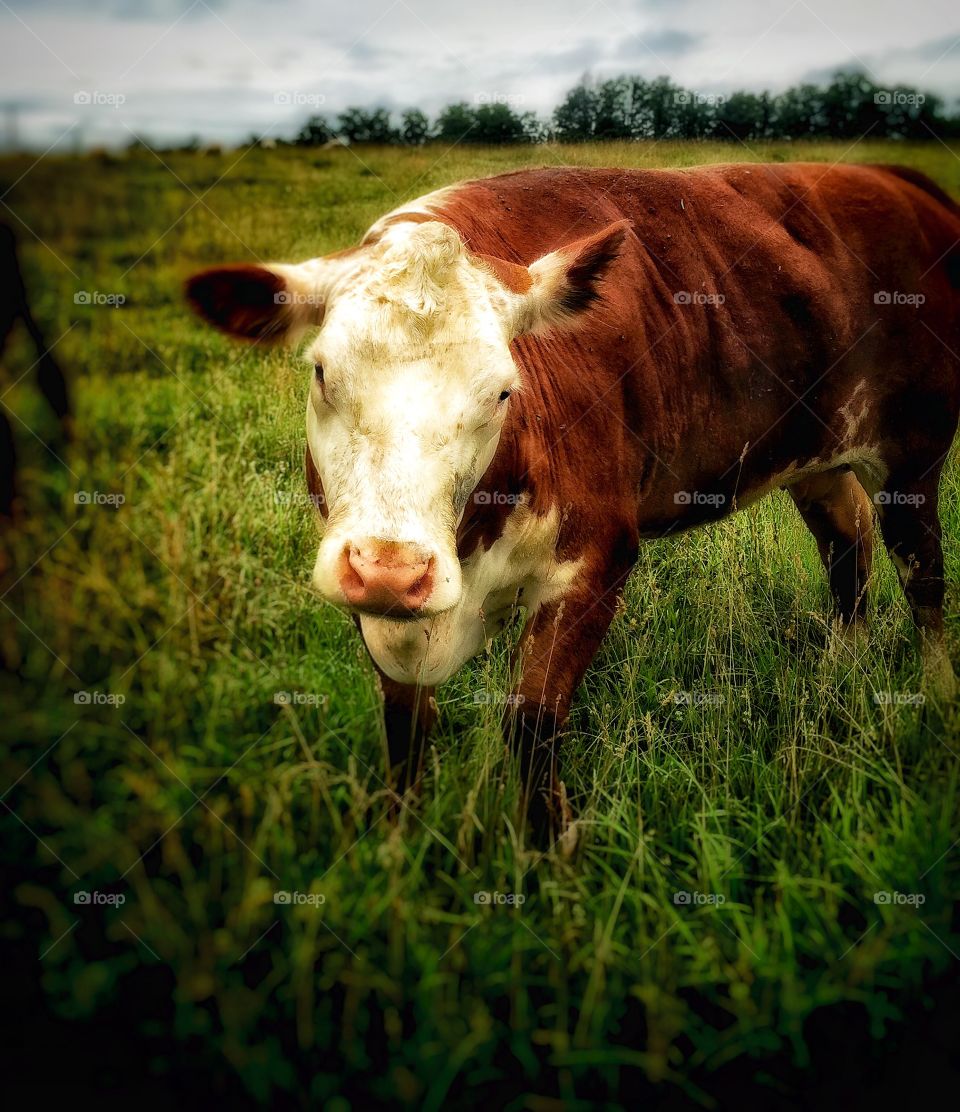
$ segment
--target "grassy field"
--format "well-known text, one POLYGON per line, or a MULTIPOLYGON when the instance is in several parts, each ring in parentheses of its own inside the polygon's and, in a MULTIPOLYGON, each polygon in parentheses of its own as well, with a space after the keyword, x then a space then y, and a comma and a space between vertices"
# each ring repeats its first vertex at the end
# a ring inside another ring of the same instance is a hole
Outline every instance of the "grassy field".
MULTIPOLYGON (((378 689, 354 626, 308 589, 317 531, 302 475, 307 370, 295 354, 240 350, 191 319, 180 300, 181 279, 200 265, 252 257, 299 259, 350 244, 379 213, 452 180, 533 164, 683 165, 750 158, 897 161, 922 168, 960 197, 960 148, 861 143, 855 146, 601 145, 582 148, 233 152, 199 155, 16 159, 0 162, 1 215, 18 231, 35 313, 74 385, 77 438, 55 458, 40 442, 54 433, 27 371, 35 357, 19 332, 4 357, 3 390, 21 451, 24 518, 6 544, 2 605, 4 838, 8 1012, 24 1084, 80 1090, 89 1084, 149 1100, 173 1091, 334 1109, 380 1104, 532 1107, 724 1105, 748 1083, 761 1107, 791 1107, 791 1093, 892 1093, 944 1066, 959 942, 958 722, 933 718, 916 700, 920 678, 908 615, 883 549, 875 557, 871 647, 855 659, 830 635, 828 593, 813 541, 784 494, 715 527, 645 547, 621 614, 579 693, 561 765, 586 824, 575 858, 532 861, 517 849, 517 779, 500 740, 497 707, 476 695, 506 689, 506 643, 439 689, 440 718, 421 807, 387 815, 378 689), (310 902, 275 904, 278 891, 310 894, 310 902), (523 902, 483 902, 483 893, 523 895, 523 902)), ((960 472, 951 464, 943 488, 952 656, 960 657, 960 472)))

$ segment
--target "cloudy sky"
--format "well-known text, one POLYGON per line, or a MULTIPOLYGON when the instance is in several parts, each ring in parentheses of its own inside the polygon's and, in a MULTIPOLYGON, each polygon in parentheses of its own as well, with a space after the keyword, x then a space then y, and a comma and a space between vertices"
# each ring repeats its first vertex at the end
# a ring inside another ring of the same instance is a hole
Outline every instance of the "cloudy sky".
POLYGON ((801 79, 820 80, 839 67, 858 66, 882 85, 912 84, 939 92, 955 105, 960 94, 960 7, 955 0, 521 0, 483 0, 464 6, 446 0, 25 0, 0 0, 0 105, 6 110, 0 139, 39 147, 128 142, 134 133, 159 143, 198 134, 210 140, 239 141, 253 132, 290 136, 312 111, 334 115, 346 105, 421 106, 431 114, 449 101, 504 97, 520 107, 546 113, 585 72, 600 77, 626 72, 652 77, 664 74, 701 93, 723 93, 735 88, 780 89, 801 79))

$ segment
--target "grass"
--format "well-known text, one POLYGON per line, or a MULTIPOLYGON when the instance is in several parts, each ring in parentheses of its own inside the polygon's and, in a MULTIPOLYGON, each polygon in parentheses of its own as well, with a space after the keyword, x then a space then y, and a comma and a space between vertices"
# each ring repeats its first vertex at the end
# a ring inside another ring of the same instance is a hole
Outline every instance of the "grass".
MULTIPOLYGON (((462 177, 548 162, 662 166, 749 158, 896 161, 920 167, 960 196, 960 159, 943 145, 840 145, 621 144, 583 148, 240 152, 199 155, 16 159, 0 162, 36 315, 74 382, 77 439, 59 463, 39 442, 53 433, 27 374, 34 357, 20 334, 5 353, 3 398, 18 434, 26 515, 7 545, 0 646, 5 663, 2 773, 10 1011, 23 1065, 56 1041, 59 1066, 44 1083, 157 1092, 196 1091, 273 1104, 551 1107, 655 1101, 716 1107, 748 1083, 769 1103, 850 1077, 893 1090, 898 1062, 936 1060, 939 1025, 929 1018, 957 977, 958 727, 911 701, 921 682, 908 616, 883 550, 876 554, 871 646, 857 661, 830 635, 828 593, 812 539, 782 493, 716 527, 645 546, 622 611, 579 693, 563 753, 562 771, 586 824, 575 859, 532 862, 517 849, 517 778, 500 741, 497 707, 475 694, 507 690, 506 644, 499 644, 439 690, 441 713, 421 807, 387 816, 378 697, 372 669, 351 623, 308 590, 317 531, 302 475, 307 372, 293 353, 251 354, 204 329, 184 311, 179 283, 195 267, 234 258, 303 258, 350 244, 375 217, 405 199, 462 177), (77 290, 125 295, 122 307, 74 303, 77 290), (74 503, 78 490, 123 496, 122 504, 74 503), (844 1059, 817 1080, 826 1046, 836 1039, 844 1059), (275 905, 277 890, 314 894, 313 903, 275 905), (477 903, 482 892, 523 895, 523 903, 477 903), (81 890, 124 902, 75 904, 81 890)), ((960 634, 958 470, 952 462, 943 484, 951 647, 960 634)))

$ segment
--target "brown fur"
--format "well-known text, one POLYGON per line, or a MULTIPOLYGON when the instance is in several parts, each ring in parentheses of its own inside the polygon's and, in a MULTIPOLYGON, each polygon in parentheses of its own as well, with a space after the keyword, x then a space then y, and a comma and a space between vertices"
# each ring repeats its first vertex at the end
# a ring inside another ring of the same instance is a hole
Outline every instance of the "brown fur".
MULTIPOLYGON (((600 300, 565 330, 520 337, 513 346, 524 387, 512 406, 499 449, 479 488, 527 495, 535 511, 567 508, 557 550, 561 559, 584 558, 586 569, 575 592, 559 606, 537 615, 524 637, 517 730, 532 771, 535 752, 549 753, 540 766, 553 769, 553 738, 608 625, 640 541, 721 517, 775 485, 788 483, 791 469, 850 453, 852 469, 841 467, 799 481, 791 493, 817 540, 842 616, 862 616, 870 558, 874 479, 864 460, 873 451, 888 474, 883 486, 908 501, 877 504, 886 546, 900 558, 904 587, 921 633, 936 637, 942 629, 943 569, 936 504, 939 474, 960 414, 960 313, 955 262, 960 230, 960 210, 936 185, 914 172, 894 168, 787 164, 716 166, 693 171, 538 169, 467 183, 445 198, 440 211, 474 253, 519 267, 620 220, 633 226, 599 288, 600 300), (874 300, 882 292, 924 295, 921 306, 874 300), (685 499, 685 491, 709 494, 713 501, 685 499)), ((462 559, 500 535, 509 505, 473 502, 458 535, 462 559)), ((551 796, 553 777, 530 772, 551 796)))

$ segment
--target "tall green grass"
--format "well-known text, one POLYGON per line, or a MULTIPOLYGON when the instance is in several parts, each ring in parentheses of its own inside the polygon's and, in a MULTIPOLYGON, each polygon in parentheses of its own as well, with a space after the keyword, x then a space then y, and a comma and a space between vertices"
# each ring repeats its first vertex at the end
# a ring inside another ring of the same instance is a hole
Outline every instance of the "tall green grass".
MULTIPOLYGON (((876 555, 871 645, 856 656, 831 631, 828 593, 814 544, 784 494, 709 529, 645 546, 620 614, 577 697, 561 767, 584 823, 576 857, 535 859, 519 849, 516 773, 500 739, 498 695, 507 691, 507 644, 499 644, 439 690, 440 717, 421 805, 389 815, 377 683, 353 625, 308 590, 317 530, 302 478, 307 373, 295 354, 246 352, 198 325, 184 310, 179 283, 195 267, 232 258, 301 258, 350 244, 374 218, 403 200, 459 178, 550 162, 661 166, 747 158, 894 161, 917 165, 959 195, 960 160, 944 146, 629 144, 581 148, 232 152, 217 157, 132 155, 0 162, 37 317, 74 382, 77 441, 54 458, 40 442, 54 432, 26 374, 35 356, 20 335, 5 354, 3 388, 21 453, 24 520, 8 539, 0 641, 5 662, 2 783, 11 916, 5 931, 24 996, 67 1032, 116 1030, 114 1036, 164 1087, 187 1075, 258 1100, 396 1102, 434 1108, 522 1096, 627 1103, 636 1090, 711 1106, 723 1078, 751 1079, 771 1093, 802 1078, 830 1015, 877 1054, 957 969, 957 726, 912 701, 921 684, 907 611, 882 548, 876 555), (79 290, 125 295, 122 308, 75 304, 79 290), (125 897, 122 905, 73 903, 80 890, 125 897), (121 506, 74 502, 78 491, 124 496, 121 506), (313 894, 313 903, 275 904, 278 890, 313 894), (524 898, 484 904, 482 892, 524 898)), ((956 657, 958 557, 957 469, 943 480, 951 645, 956 657)))

